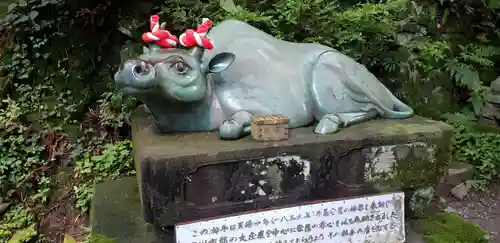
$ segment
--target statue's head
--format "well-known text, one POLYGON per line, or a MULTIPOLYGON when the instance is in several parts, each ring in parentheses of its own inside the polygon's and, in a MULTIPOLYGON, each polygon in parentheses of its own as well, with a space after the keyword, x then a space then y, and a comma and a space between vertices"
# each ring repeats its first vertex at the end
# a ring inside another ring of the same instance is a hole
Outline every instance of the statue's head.
POLYGON ((151 21, 152 23, 152 32, 144 33, 143 40, 156 33, 161 36, 161 31, 165 31, 168 35, 167 39, 159 40, 155 39, 155 43, 148 48, 144 47, 144 53, 138 57, 124 61, 120 66, 114 77, 115 83, 127 94, 138 95, 159 94, 171 99, 182 102, 192 102, 202 100, 207 92, 207 73, 217 73, 226 70, 234 61, 235 55, 231 53, 220 53, 216 55, 207 63, 202 63, 204 50, 212 48, 211 42, 202 35, 198 35, 193 42, 189 43, 189 35, 198 34, 198 31, 188 30, 184 34, 180 36, 180 43, 184 46, 193 46, 189 50, 178 48, 174 48, 178 39, 169 33, 162 26, 154 32, 153 21, 153 16, 151 21), (200 37, 208 46, 200 46, 200 37))

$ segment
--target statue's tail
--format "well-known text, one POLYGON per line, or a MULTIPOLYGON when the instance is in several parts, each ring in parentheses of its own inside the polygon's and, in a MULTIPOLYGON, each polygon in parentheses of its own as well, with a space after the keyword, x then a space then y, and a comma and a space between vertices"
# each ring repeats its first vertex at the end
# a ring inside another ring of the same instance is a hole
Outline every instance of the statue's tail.
POLYGON ((414 111, 411 107, 404 103, 393 95, 391 93, 392 99, 394 102, 392 109, 388 109, 382 110, 382 112, 381 116, 385 118, 394 119, 404 119, 410 117, 414 115, 414 111))
POLYGON ((414 110, 409 106, 397 98, 391 91, 386 88, 383 84, 379 83, 381 89, 385 91, 381 94, 374 95, 373 93, 368 90, 367 94, 369 98, 376 106, 379 111, 381 117, 391 119, 403 119, 408 118, 414 115, 414 110), (381 101, 378 97, 384 97, 381 101))

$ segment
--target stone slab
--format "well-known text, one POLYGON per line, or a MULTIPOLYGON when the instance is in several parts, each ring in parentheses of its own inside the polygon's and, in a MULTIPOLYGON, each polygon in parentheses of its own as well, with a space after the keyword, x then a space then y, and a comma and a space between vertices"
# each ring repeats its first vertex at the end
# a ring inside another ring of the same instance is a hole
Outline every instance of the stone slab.
POLYGON ((137 185, 137 181, 135 177, 128 177, 118 180, 111 180, 95 185, 90 217, 91 221, 92 237, 97 238, 105 237, 113 239, 117 243, 157 243, 154 233, 154 228, 147 224, 143 219, 141 211, 141 203, 137 185))
POLYGON ((318 135, 313 133, 313 126, 290 130, 289 139, 285 141, 261 142, 253 140, 250 136, 236 141, 221 141, 217 133, 161 134, 157 131, 154 120, 141 106, 133 114, 132 134, 135 160, 145 220, 159 227, 168 227, 181 222, 277 206, 282 206, 308 201, 356 196, 374 192, 374 188, 381 191, 407 190, 412 191, 418 188, 436 186, 448 162, 452 128, 447 124, 418 117, 402 120, 374 120, 345 128, 333 135, 318 135))
MULTIPOLYGON (((135 177, 127 177, 119 180, 112 180, 106 181, 95 186, 95 192, 92 203, 91 224, 92 230, 91 235, 99 237, 105 237, 114 239, 113 242, 120 243, 169 243, 174 242, 173 234, 167 235, 157 235, 152 227, 143 221, 141 213, 141 207, 138 189, 135 177)), ((412 223, 406 223, 406 242, 411 243, 424 243, 422 236, 412 230, 409 226, 412 223)))

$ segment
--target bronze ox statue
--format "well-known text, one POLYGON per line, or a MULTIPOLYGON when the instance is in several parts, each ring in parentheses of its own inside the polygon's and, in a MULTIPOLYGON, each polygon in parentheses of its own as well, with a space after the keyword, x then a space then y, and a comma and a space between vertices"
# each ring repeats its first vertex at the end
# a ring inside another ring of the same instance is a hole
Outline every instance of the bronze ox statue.
POLYGON ((114 76, 116 84, 123 89, 125 93, 134 95, 142 100, 156 120, 160 132, 204 132, 218 130, 222 139, 236 139, 249 134, 251 121, 254 116, 279 114, 289 117, 289 128, 307 126, 317 121, 314 132, 320 134, 331 134, 346 126, 372 119, 378 116, 391 119, 402 119, 413 115, 413 109, 398 99, 371 73, 362 65, 353 59, 330 47, 312 43, 294 43, 280 40, 246 23, 234 20, 225 20, 210 30, 205 37, 214 43, 214 48, 208 52, 198 45, 188 50, 179 48, 164 49, 157 45, 151 45, 137 58, 126 60, 114 76))

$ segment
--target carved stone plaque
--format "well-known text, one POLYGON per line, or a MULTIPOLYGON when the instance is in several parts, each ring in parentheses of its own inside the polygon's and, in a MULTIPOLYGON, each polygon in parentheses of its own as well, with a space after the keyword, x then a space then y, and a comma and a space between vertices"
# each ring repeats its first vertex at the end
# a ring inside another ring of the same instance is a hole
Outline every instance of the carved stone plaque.
POLYGON ((355 243, 401 243, 405 241, 404 210, 404 193, 400 192, 342 200, 317 202, 310 204, 244 214, 201 221, 179 224, 175 226, 176 243, 218 243, 222 242, 231 243, 251 241, 257 243, 333 242, 338 243, 350 242, 355 243))

